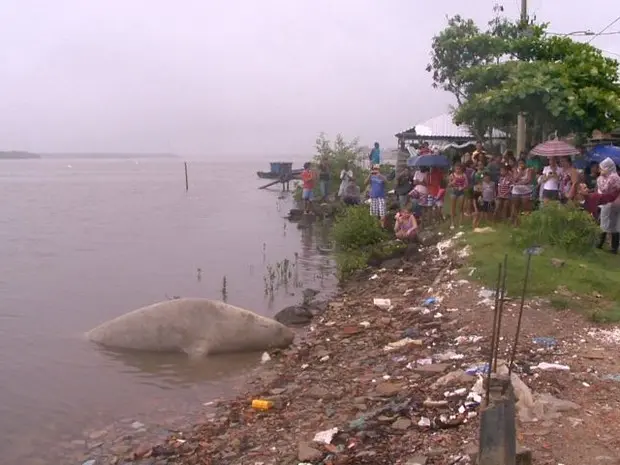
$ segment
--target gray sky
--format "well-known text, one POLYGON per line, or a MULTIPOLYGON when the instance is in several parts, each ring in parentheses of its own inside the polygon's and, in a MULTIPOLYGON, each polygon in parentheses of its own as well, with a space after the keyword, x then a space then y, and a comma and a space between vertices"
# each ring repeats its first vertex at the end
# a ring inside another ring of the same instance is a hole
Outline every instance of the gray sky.
MULTIPOLYGON (((494 0, 418 0, 63 0, 0 0, 0 148, 51 152, 74 151, 172 152, 183 154, 309 153, 318 131, 360 138, 363 143, 381 142, 383 146, 395 146, 394 133, 443 112, 452 101, 449 94, 431 89, 430 73, 425 72, 432 36, 445 26, 445 16, 459 13, 484 22, 491 17, 494 0)), ((567 4, 566 0, 530 0, 528 8, 542 20, 551 22, 551 31, 600 30, 620 13, 618 0, 592 0, 567 4)), ((620 35, 599 36, 593 44, 620 55, 620 35)), ((504 0, 507 14, 516 16, 521 0, 504 0)), ((620 31, 620 22, 609 30, 620 31)))

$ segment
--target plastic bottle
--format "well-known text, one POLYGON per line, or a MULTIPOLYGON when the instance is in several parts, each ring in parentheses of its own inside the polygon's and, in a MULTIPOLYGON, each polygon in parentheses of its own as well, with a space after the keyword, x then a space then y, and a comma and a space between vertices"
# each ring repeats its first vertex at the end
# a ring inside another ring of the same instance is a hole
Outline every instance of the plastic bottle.
POLYGON ((272 401, 260 399, 254 399, 251 404, 252 408, 259 410, 267 410, 271 409, 274 405, 272 401))

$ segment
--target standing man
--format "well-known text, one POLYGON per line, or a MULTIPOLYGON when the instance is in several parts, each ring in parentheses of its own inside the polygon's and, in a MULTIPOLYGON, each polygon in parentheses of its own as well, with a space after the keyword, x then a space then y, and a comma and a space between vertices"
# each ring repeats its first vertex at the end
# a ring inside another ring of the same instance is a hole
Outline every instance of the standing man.
POLYGON ((379 165, 377 164, 372 167, 370 176, 367 179, 366 184, 370 184, 370 198, 371 202, 370 207, 370 212, 371 216, 378 217, 383 228, 385 228, 386 216, 385 188, 387 180, 379 171, 379 165))
POLYGON ((330 174, 330 169, 329 164, 326 158, 323 158, 319 165, 319 183, 321 195, 321 200, 326 201, 329 194, 330 174))
POLYGON ((306 214, 311 213, 312 209, 313 192, 315 184, 315 173, 313 172, 311 162, 304 163, 304 169, 301 174, 301 178, 303 183, 302 198, 304 202, 304 211, 306 214))
POLYGON ((380 147, 378 142, 374 142, 374 146, 369 155, 369 158, 372 166, 379 165, 380 165, 381 162, 380 147))

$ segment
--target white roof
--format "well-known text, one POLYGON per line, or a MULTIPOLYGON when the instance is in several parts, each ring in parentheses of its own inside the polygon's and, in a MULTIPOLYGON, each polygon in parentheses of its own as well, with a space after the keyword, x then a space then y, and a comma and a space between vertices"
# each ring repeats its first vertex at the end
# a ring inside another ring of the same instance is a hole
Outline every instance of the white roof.
MULTIPOLYGON (((467 125, 456 125, 453 121, 452 113, 445 113, 415 125, 414 127, 417 135, 422 136, 420 138, 433 136, 436 137, 443 136, 451 138, 469 138, 473 137, 472 133, 467 125)), ((502 138, 507 137, 505 133, 496 129, 493 129, 492 134, 493 138, 502 138)))

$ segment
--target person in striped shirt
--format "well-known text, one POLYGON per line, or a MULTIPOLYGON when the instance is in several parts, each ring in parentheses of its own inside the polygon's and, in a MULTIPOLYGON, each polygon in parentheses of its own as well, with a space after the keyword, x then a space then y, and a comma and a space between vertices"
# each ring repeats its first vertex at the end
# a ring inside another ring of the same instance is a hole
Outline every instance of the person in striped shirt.
POLYGON ((512 174, 508 166, 504 164, 505 165, 501 165, 500 170, 497 191, 496 206, 495 215, 496 219, 504 219, 509 217, 510 202, 511 196, 511 191, 514 183, 513 181, 512 174))

